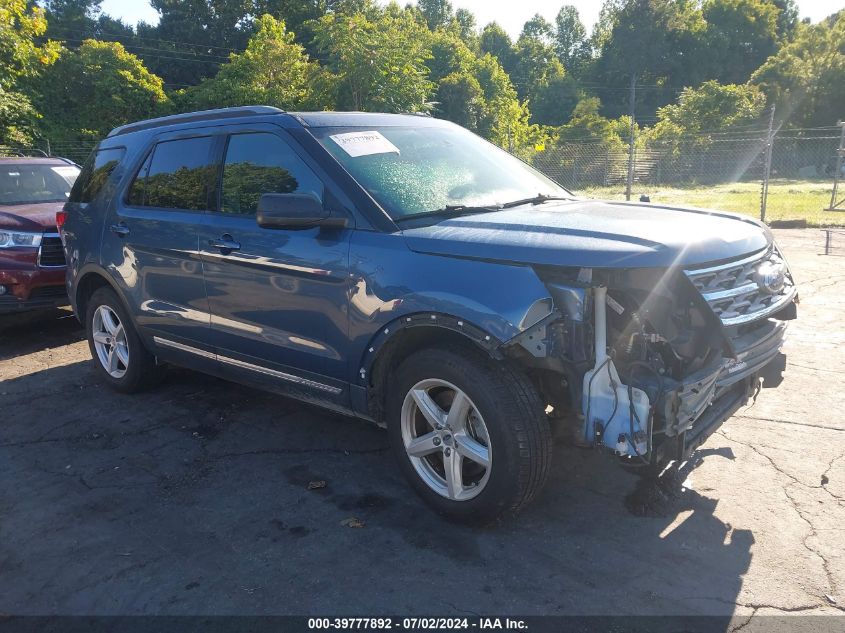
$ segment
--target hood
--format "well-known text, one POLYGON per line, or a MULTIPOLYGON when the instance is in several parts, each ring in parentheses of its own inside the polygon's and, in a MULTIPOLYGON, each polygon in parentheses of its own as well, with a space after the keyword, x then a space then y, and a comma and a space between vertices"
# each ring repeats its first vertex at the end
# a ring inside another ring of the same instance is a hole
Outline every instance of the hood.
POLYGON ((31 231, 56 230, 56 213, 63 208, 63 202, 50 202, 48 203, 40 203, 9 205, 0 205, 0 229, 11 229, 23 231, 31 231))
POLYGON ((771 241, 771 235, 765 226, 749 218, 721 212, 643 204, 609 202, 590 200, 577 200, 514 208, 447 219, 432 225, 403 230, 409 247, 415 252, 527 264, 603 268, 630 267, 669 267, 675 265, 693 265, 731 258, 765 248, 771 241))

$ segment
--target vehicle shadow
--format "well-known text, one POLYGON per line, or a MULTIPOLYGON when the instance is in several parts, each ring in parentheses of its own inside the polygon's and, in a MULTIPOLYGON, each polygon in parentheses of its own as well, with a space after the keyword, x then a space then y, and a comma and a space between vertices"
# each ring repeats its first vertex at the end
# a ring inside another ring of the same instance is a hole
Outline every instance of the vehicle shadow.
POLYGON ((24 312, 0 316, 0 360, 6 360, 19 356, 76 342, 84 338, 84 331, 70 309, 53 309, 24 312))
POLYGON ((787 357, 784 353, 780 352, 761 370, 760 375, 763 379, 762 388, 766 389, 773 388, 777 388, 783 381, 787 363, 787 357))
POLYGON ((552 473, 545 491, 523 514, 484 528, 457 526, 432 513, 409 489, 389 453, 386 434, 372 425, 199 374, 177 370, 155 391, 131 397, 106 390, 87 361, 31 373, 3 383, 4 416, 0 433, 0 505, 3 509, 3 538, 0 542, 0 610, 7 613, 122 614, 303 614, 574 615, 716 615, 708 630, 726 629, 751 558, 752 532, 726 524, 714 513, 719 500, 691 487, 688 478, 697 461, 731 459, 733 454, 719 446, 708 447, 670 478, 649 484, 590 451, 556 446, 552 473))

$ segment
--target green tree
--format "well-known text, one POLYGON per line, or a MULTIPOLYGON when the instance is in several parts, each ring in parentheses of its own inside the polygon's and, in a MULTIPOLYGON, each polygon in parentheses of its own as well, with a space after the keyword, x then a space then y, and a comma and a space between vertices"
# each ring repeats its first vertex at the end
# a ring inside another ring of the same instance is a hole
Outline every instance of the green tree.
POLYGON ((296 41, 304 46, 309 55, 313 56, 316 51, 312 47, 314 36, 312 28, 318 19, 329 13, 352 15, 362 13, 370 17, 377 15, 380 11, 374 0, 252 0, 254 6, 253 14, 258 16, 268 14, 279 20, 284 21, 287 29, 295 34, 296 41))
POLYGON ((253 0, 150 0, 150 4, 160 14, 158 25, 139 24, 137 29, 140 40, 137 51, 152 72, 162 77, 168 84, 184 86, 197 84, 204 79, 215 75, 220 65, 226 61, 228 53, 243 50, 253 30, 253 0))
POLYGON ((770 0, 778 8, 777 29, 779 39, 783 41, 790 41, 794 38, 799 22, 799 12, 795 0, 770 0))
POLYGON ((437 93, 438 108, 436 112, 437 116, 452 121, 469 129, 477 131, 485 113, 486 102, 483 91, 476 77, 468 72, 454 72, 441 79, 438 84, 437 93))
POLYGON ((451 3, 447 0, 417 0, 417 6, 424 17, 429 28, 433 31, 438 28, 447 26, 454 16, 451 3))
POLYGON ((336 92, 336 103, 340 109, 388 111, 393 112, 425 111, 430 108, 429 102, 434 86, 428 78, 428 69, 424 63, 431 55, 429 47, 430 33, 427 28, 415 21, 413 11, 400 9, 397 4, 391 4, 377 17, 369 19, 364 15, 326 14, 314 26, 316 48, 331 73, 336 92))
POLYGON ((748 85, 723 85, 711 80, 704 83, 696 89, 688 88, 683 91, 676 102, 659 109, 657 114, 658 122, 638 136, 638 145, 647 147, 655 152, 655 156, 662 159, 659 165, 681 174, 693 168, 696 157, 708 151, 715 141, 711 133, 729 130, 735 126, 759 123, 766 104, 764 95, 756 87, 748 85))
POLYGON ((776 55, 769 58, 752 76, 751 83, 760 87, 770 101, 776 104, 778 112, 792 125, 811 127, 833 124, 843 117, 842 105, 845 101, 845 9, 818 24, 812 25, 801 24, 794 40, 781 48, 776 55))
POLYGON ((257 22, 257 30, 248 43, 246 50, 242 53, 233 53, 228 63, 223 65, 216 76, 185 92, 185 105, 190 109, 202 109, 252 104, 272 105, 285 109, 321 109, 331 105, 326 94, 320 89, 327 87, 324 75, 319 66, 309 60, 302 46, 294 42, 294 34, 286 30, 284 22, 275 19, 269 15, 262 15, 257 22))
POLYGON ((626 116, 618 120, 610 120, 600 114, 601 102, 597 97, 585 97, 577 103, 568 122, 556 129, 554 134, 547 144, 547 151, 538 153, 534 158, 534 164, 539 168, 550 173, 571 174, 577 168, 577 172, 594 179, 602 178, 606 173, 607 157, 613 156, 615 162, 624 160, 626 145, 622 138, 628 134, 629 121, 626 116), (583 144, 590 144, 590 152, 579 151, 583 144))
POLYGON ((768 57, 776 52, 778 41, 778 21, 779 9, 768 0, 705 0, 702 11, 707 24, 705 36, 707 54, 710 70, 707 75, 723 83, 744 83, 768 57))
POLYGON ((601 102, 597 97, 587 97, 580 100, 575 107, 570 120, 558 129, 558 139, 562 142, 600 142, 622 147, 624 142, 619 133, 619 126, 609 119, 600 114, 601 102))
POLYGON ((532 129, 528 123, 526 106, 520 103, 509 77, 496 58, 488 53, 479 57, 452 31, 438 30, 432 37, 432 58, 428 64, 431 70, 430 77, 437 85, 434 115, 460 124, 505 147, 528 143, 532 129))
POLYGON ((705 77, 706 68, 702 62, 704 30, 706 26, 697 3, 672 0, 607 0, 600 18, 595 39, 598 49, 598 56, 594 68, 593 82, 608 89, 603 104, 606 113, 613 118, 628 112, 628 95, 625 90, 630 84, 632 77, 636 78, 641 87, 637 100, 637 115, 650 116, 661 106, 671 102, 674 96, 686 85, 698 85, 705 77))
POLYGON ((563 72, 561 67, 561 71, 553 74, 537 87, 534 95, 529 104, 532 121, 541 125, 560 126, 569 120, 581 94, 578 83, 573 77, 563 72))
POLYGON ((103 0, 46 0, 43 4, 48 25, 45 36, 57 40, 64 40, 67 47, 75 48, 83 41, 89 38, 121 41, 126 46, 142 47, 141 43, 137 41, 134 29, 120 20, 103 13, 101 5, 103 0))
POLYGON ((654 130, 658 130, 665 124, 680 130, 685 134, 699 134, 728 129, 733 126, 754 122, 760 118, 764 110, 766 102, 765 97, 757 87, 750 85, 724 85, 712 80, 703 83, 699 88, 685 88, 676 102, 660 108, 657 114, 658 120, 654 130))
POLYGON ((583 63, 589 54, 589 46, 587 42, 586 30, 581 20, 577 8, 571 5, 563 5, 555 18, 554 37, 554 45, 558 57, 568 72, 577 71, 583 63))
POLYGON ((139 58, 129 53, 118 43, 87 40, 76 50, 64 49, 57 60, 41 76, 34 102, 39 111, 43 113, 45 134, 52 141, 82 143, 90 143, 103 137, 114 127, 129 122, 161 114, 166 110, 168 103, 161 79, 147 70, 139 58))
POLYGON ((37 133, 36 129, 38 114, 25 91, 25 84, 36 77, 55 60, 59 49, 57 43, 51 42, 38 46, 36 39, 44 34, 47 26, 43 9, 36 6, 28 7, 26 0, 0 0, 0 144, 29 144, 37 133))
MULTIPOLYGON (((527 100, 533 115, 532 120, 539 123, 547 123, 560 122, 560 117, 554 115, 551 119, 539 118, 534 110, 536 104, 543 103, 542 112, 546 113, 554 94, 560 94, 561 89, 569 87, 565 80, 565 69, 557 57, 552 41, 552 26, 539 15, 535 15, 525 26, 515 46, 516 66, 511 76, 520 99, 527 100)), ((569 110, 574 104, 569 104, 569 110)), ((561 104, 564 108, 567 104, 561 104)))
POLYGON ((543 16, 537 13, 524 24, 521 36, 534 39, 548 45, 552 43, 553 37, 553 27, 543 16))
POLYGON ((39 115, 33 106, 28 96, 20 92, 6 89, 0 85, 0 145, 23 146, 29 146, 38 134, 38 123, 39 115))
POLYGON ((481 53, 488 53, 496 57, 504 69, 510 74, 515 70, 516 62, 516 57, 511 38, 503 28, 496 22, 491 22, 485 26, 481 33, 479 45, 481 53))
POLYGON ((489 140, 506 149, 513 151, 524 158, 528 158, 534 153, 533 147, 544 140, 545 136, 539 126, 531 124, 529 120, 530 115, 527 105, 520 101, 508 75, 496 57, 486 53, 477 60, 473 71, 484 94, 484 107, 478 125, 477 132, 489 140))
POLYGON ((474 50, 478 50, 479 36, 477 29, 477 24, 475 15, 470 11, 463 8, 458 8, 455 13, 455 21, 457 25, 458 34, 462 41, 474 50))
POLYGON ((462 41, 457 33, 445 30, 439 30, 431 35, 430 42, 431 57, 426 63, 429 73, 429 79, 436 83, 446 76, 456 72, 471 72, 476 56, 466 43, 462 41))
POLYGON ((45 16, 48 22, 48 36, 60 39, 82 40, 87 37, 92 37, 96 35, 96 21, 101 12, 101 0, 46 0, 43 4, 45 11, 45 16))
POLYGON ((551 25, 539 15, 535 15, 532 19, 525 23, 515 47, 516 63, 510 75, 520 99, 533 99, 536 95, 537 91, 540 86, 556 76, 562 76, 564 72, 551 43, 551 25))

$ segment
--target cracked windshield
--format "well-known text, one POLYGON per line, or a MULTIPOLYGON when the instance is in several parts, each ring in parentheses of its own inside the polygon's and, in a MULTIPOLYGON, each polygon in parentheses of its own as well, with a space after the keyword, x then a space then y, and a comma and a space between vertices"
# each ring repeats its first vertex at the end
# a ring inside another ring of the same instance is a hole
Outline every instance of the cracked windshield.
POLYGON ((328 128, 312 130, 316 137, 395 220, 458 207, 494 207, 508 202, 537 196, 572 197, 572 194, 513 156, 467 131, 457 127, 395 127, 384 126, 363 128, 328 128))

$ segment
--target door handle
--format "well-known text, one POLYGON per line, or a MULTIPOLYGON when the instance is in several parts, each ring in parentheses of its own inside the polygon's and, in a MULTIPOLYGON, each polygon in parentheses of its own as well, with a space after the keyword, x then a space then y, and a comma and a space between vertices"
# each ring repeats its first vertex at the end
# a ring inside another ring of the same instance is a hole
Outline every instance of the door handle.
POLYGON ((227 252, 241 249, 241 244, 234 240, 232 236, 228 234, 223 234, 219 239, 210 239, 208 243, 210 247, 216 248, 223 252, 227 252))
POLYGON ((125 237, 129 235, 130 231, 129 227, 122 223, 117 223, 119 224, 114 224, 109 227, 110 231, 115 234, 119 237, 125 237))

